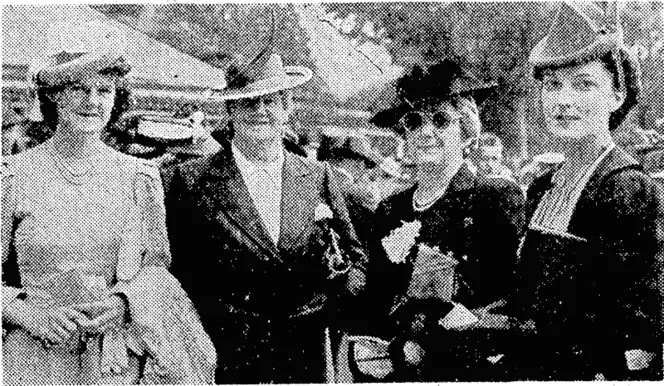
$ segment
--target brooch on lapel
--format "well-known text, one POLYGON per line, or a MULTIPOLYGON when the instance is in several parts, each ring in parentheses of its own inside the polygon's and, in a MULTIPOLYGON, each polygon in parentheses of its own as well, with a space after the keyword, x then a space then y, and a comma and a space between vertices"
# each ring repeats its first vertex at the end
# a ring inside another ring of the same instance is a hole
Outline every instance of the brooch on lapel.
POLYGON ((335 232, 330 221, 333 219, 333 213, 329 206, 323 203, 319 203, 315 208, 314 217, 315 222, 322 228, 324 234, 323 238, 325 245, 324 259, 326 261, 329 273, 328 280, 346 273, 350 268, 350 264, 344 256, 339 245, 340 236, 335 232))
POLYGON ((381 240, 383 247, 387 253, 390 260, 394 263, 401 263, 405 262, 407 255, 415 244, 415 240, 419 236, 421 228, 421 224, 418 220, 407 223, 403 222, 401 227, 391 231, 389 235, 385 237, 381 240))

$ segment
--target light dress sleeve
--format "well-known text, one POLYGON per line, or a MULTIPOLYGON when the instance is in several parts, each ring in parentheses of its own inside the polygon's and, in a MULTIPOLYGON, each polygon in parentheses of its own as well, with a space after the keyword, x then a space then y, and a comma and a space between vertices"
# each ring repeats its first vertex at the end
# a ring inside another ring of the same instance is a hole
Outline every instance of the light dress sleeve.
POLYGON ((14 239, 13 230, 14 214, 17 206, 16 177, 13 169, 9 160, 6 159, 2 161, 2 207, 1 211, 2 221, 1 239, 2 245, 2 275, 3 279, 2 288, 2 309, 6 310, 8 306, 24 291, 20 288, 6 284, 6 281, 8 273, 5 268, 9 258, 9 253, 14 239))
POLYGON ((118 282, 112 292, 124 294, 129 305, 129 318, 126 338, 127 348, 148 356, 141 384, 213 384, 216 364, 216 354, 213 344, 201 325, 199 317, 192 303, 178 281, 168 270, 171 258, 165 220, 164 195, 159 171, 156 165, 148 161, 141 161, 137 169, 134 188, 134 206, 130 208, 119 257, 117 272, 118 282))

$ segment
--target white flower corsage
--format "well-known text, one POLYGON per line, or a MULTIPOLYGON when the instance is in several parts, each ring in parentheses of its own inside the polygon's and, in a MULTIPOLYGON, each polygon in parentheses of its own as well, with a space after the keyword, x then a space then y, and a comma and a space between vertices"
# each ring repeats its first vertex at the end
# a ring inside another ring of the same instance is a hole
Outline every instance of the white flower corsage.
POLYGON ((421 224, 418 220, 407 223, 404 222, 401 227, 391 231, 389 235, 382 239, 382 244, 390 260, 395 263, 403 263, 412 247, 414 246, 416 238, 419 236, 421 228, 421 224))
POLYGON ((315 217, 315 221, 318 222, 327 219, 332 219, 333 217, 333 213, 328 205, 327 205, 323 203, 320 203, 316 206, 314 215, 315 217))
POLYGON ((320 203, 316 206, 314 216, 315 222, 321 226, 326 235, 324 239, 325 240, 326 248, 324 255, 329 271, 329 278, 333 278, 347 272, 350 268, 350 264, 347 262, 339 245, 339 236, 333 229, 330 223, 333 217, 333 213, 329 206, 323 203, 320 203))

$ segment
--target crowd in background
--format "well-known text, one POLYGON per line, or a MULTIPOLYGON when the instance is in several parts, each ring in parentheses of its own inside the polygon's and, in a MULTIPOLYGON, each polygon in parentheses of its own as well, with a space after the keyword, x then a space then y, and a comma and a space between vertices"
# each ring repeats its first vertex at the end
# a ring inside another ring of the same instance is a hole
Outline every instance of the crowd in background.
POLYGON ((479 108, 496 86, 476 78, 451 58, 412 68, 395 82, 394 104, 372 116, 368 123, 394 135, 395 152, 383 155, 373 147, 370 131, 327 128, 314 135, 290 130, 295 106, 291 92, 314 76, 307 67, 286 65, 279 55, 267 49, 251 61, 234 63, 227 69, 227 87, 215 96, 224 101, 229 119, 224 127, 209 127, 200 108, 190 104, 169 116, 128 114, 131 104, 127 75, 131 70, 120 49, 51 55, 33 77, 40 119, 3 127, 3 181, 2 229, 3 257, 3 374, 8 384, 166 383, 303 383, 381 381, 424 382, 546 380, 662 380, 664 198, 655 170, 647 170, 619 144, 656 165, 660 134, 637 130, 621 142, 615 134, 641 93, 638 64, 623 45, 618 27, 607 22, 607 16, 591 4, 562 4, 547 37, 531 50, 530 64, 539 85, 546 132, 564 145, 563 151, 536 155, 525 166, 507 167, 501 138, 483 131, 479 108))

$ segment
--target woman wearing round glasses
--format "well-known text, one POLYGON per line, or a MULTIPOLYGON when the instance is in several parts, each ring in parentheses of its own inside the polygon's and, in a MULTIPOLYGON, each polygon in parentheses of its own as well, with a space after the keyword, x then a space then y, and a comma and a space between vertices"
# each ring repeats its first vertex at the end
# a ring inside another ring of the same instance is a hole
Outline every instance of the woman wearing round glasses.
POLYGON ((640 89, 640 73, 637 61, 623 45, 614 2, 605 13, 592 2, 563 4, 547 36, 531 52, 530 61, 541 86, 541 99, 547 131, 562 145, 566 160, 559 168, 534 181, 528 192, 527 216, 529 225, 521 252, 522 279, 516 298, 507 302, 516 308, 522 321, 531 320, 536 334, 514 354, 519 360, 520 378, 547 380, 582 380, 605 379, 616 380, 661 379, 662 333, 662 263, 664 259, 664 200, 655 183, 632 158, 614 144, 612 134, 636 104, 640 89))
POLYGON ((464 159, 480 133, 480 124, 476 102, 481 102, 489 93, 491 86, 484 85, 463 71, 457 63, 445 61, 425 69, 417 67, 396 82, 396 90, 400 100, 398 106, 377 114, 371 121, 377 126, 391 127, 406 140, 406 152, 416 165, 416 185, 383 201, 377 211, 374 245, 371 249, 374 265, 368 274, 367 293, 375 319, 370 326, 371 332, 389 340, 395 337, 389 348, 395 369, 394 378, 401 381, 442 381, 491 379, 492 364, 486 358, 499 353, 482 344, 487 335, 468 328, 478 320, 471 311, 495 306, 507 292, 512 280, 523 215, 523 196, 519 188, 500 179, 484 179, 476 177, 464 159))

